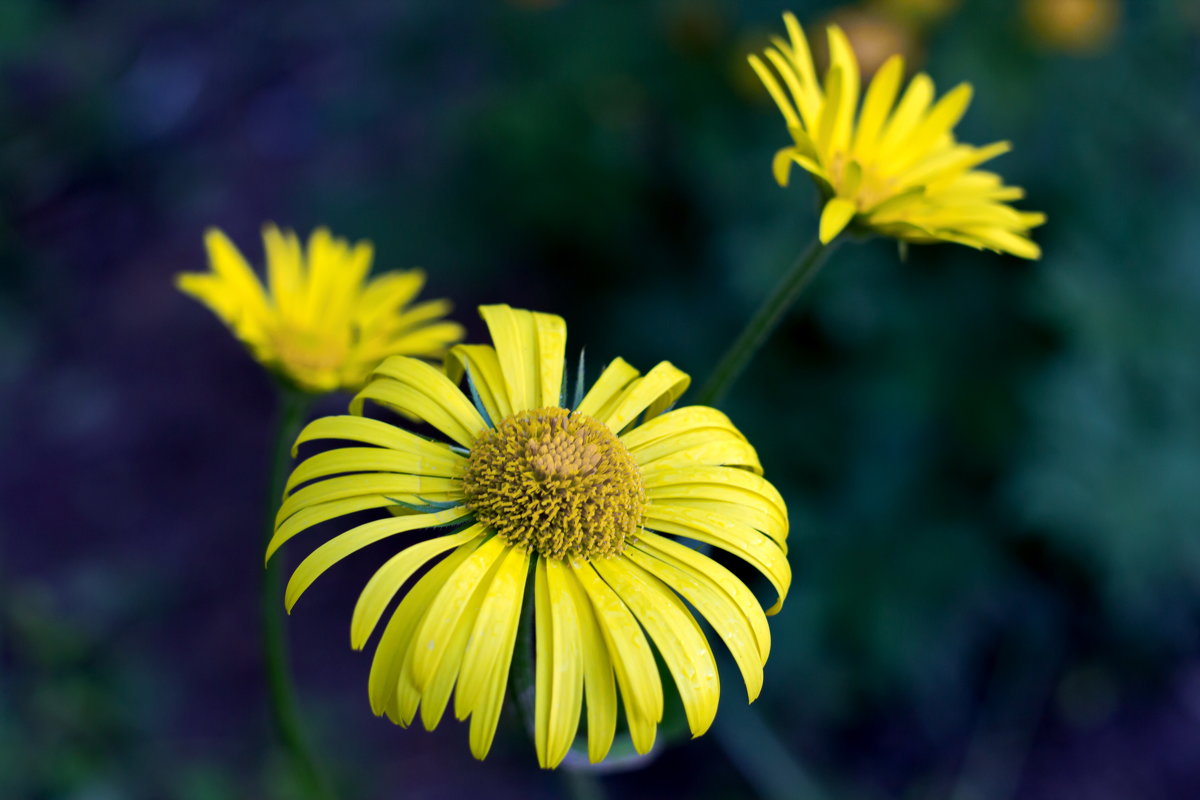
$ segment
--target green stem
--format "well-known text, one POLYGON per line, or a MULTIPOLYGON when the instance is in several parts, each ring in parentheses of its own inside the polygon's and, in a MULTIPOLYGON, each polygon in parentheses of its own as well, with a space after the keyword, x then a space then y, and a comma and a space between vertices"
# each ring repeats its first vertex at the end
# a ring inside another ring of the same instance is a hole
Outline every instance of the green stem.
POLYGON ((782 320, 784 314, 794 303, 804 288, 817 272, 834 245, 823 245, 817 238, 794 262, 775 289, 768 297, 724 355, 695 400, 698 405, 714 405, 722 399, 734 381, 782 320))
MULTIPOLYGON (((277 556, 268 565, 263 574, 261 590, 264 660, 273 722, 279 740, 287 752, 293 767, 308 796, 321 800, 332 798, 333 794, 318 766, 305 738, 296 700, 296 693, 289 669, 288 648, 280 605, 283 594, 283 566, 277 556)), ((291 460, 290 450, 312 403, 311 397, 281 386, 278 419, 273 446, 269 487, 265 507, 265 546, 273 534, 275 515, 281 501, 286 476, 291 460)))

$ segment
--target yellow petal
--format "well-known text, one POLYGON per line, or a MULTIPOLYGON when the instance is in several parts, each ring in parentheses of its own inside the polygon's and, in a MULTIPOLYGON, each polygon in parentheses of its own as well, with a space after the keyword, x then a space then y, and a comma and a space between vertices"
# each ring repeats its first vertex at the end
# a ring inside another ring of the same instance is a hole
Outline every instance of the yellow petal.
POLYGON ((791 572, 786 556, 778 544, 765 535, 747 526, 718 518, 698 510, 649 505, 645 510, 645 525, 648 529, 694 539, 728 551, 748 562, 769 579, 778 596, 777 602, 765 612, 770 616, 779 610, 790 586, 791 572))
MULTIPOLYGON (((795 108, 799 113, 799 124, 793 124, 786 113, 784 116, 791 130, 799 130, 804 126, 811 126, 815 124, 820 106, 820 97, 813 84, 805 85, 799 77, 794 63, 790 62, 782 50, 768 48, 764 53, 787 85, 795 108)), ((777 46, 787 47, 780 42, 777 46)))
MULTIPOLYGON (((970 103, 972 96, 972 88, 970 84, 963 83, 942 97, 933 107, 910 136, 917 142, 934 142, 950 133, 961 119, 970 103)), ((902 169, 908 164, 898 163, 896 169, 902 169)))
POLYGON ((293 233, 284 234, 274 224, 268 223, 263 226, 262 235, 267 264, 268 283, 273 304, 282 318, 294 323, 299 319, 301 301, 304 290, 303 254, 299 243, 293 233))
POLYGON ((561 407, 566 399, 561 397, 563 386, 563 378, 567 332, 564 320, 559 316, 534 312, 534 319, 537 362, 536 374, 539 382, 539 390, 535 399, 536 407, 561 407))
POLYGON ((452 631, 465 611, 475 589, 479 586, 495 564, 511 548, 497 535, 485 542, 448 578, 440 592, 431 604, 427 615, 414 637, 412 649, 412 680, 415 687, 422 692, 427 687, 450 643, 448 633, 452 631))
POLYGON ((612 660, 617 680, 626 705, 627 719, 633 717, 658 723, 662 719, 663 701, 662 688, 653 654, 644 633, 633 615, 613 590, 599 576, 590 562, 576 561, 570 565, 580 584, 588 596, 607 650, 612 660))
POLYGON ((750 625, 758 651, 760 663, 765 663, 770 653, 771 634, 763 609, 749 588, 729 570, 711 558, 679 542, 647 530, 639 532, 637 548, 679 571, 698 579, 703 576, 730 596, 750 625))
POLYGON ((690 377, 668 362, 660 362, 644 376, 631 382, 615 403, 611 410, 596 417, 617 434, 645 410, 649 418, 660 414, 684 393, 690 382, 690 377))
POLYGON ((894 103, 903 76, 904 62, 900 55, 892 55, 879 70, 872 80, 866 94, 856 129, 853 151, 857 157, 868 162, 875 153, 875 146, 884 123, 894 103))
POLYGON ((377 717, 387 712, 394 721, 401 722, 397 704, 397 694, 401 672, 408 661, 408 649, 412 636, 423 617, 430 603, 451 573, 472 553, 479 543, 477 538, 461 546, 427 572, 404 597, 394 612, 376 648, 368 680, 368 690, 372 711, 377 717))
POLYGON ((705 466, 673 470, 658 470, 643 478, 648 498, 696 497, 720 499, 761 508, 786 527, 789 520, 786 505, 777 488, 760 476, 739 468, 705 466))
POLYGON ((514 412, 538 408, 538 388, 537 359, 535 337, 535 324, 531 312, 500 304, 480 306, 479 311, 487 326, 496 351, 504 378, 510 403, 514 412))
POLYGON ((447 477, 460 476, 466 467, 466 459, 453 451, 445 443, 433 442, 386 422, 350 415, 338 415, 319 418, 308 424, 301 432, 292 448, 292 457, 296 456, 299 446, 306 442, 318 439, 336 439, 356 441, 398 451, 411 452, 426 467, 421 470, 415 470, 417 474, 441 475, 447 477))
POLYGON ((371 328, 382 322, 390 324, 389 320, 396 314, 397 309, 402 308, 418 295, 425 282, 425 274, 421 269, 401 271, 390 271, 368 281, 356 306, 355 321, 360 328, 371 328))
POLYGON ((406 581, 430 560, 443 553, 480 536, 486 529, 477 523, 458 533, 437 537, 412 545, 391 558, 375 572, 362 591, 356 604, 351 620, 351 648, 357 650, 362 649, 386 608, 406 581))
POLYGON ((939 152, 915 164, 897 178, 897 188, 904 188, 924 183, 956 179, 963 172, 1011 150, 1011 144, 1007 142, 997 142, 983 147, 961 146, 948 150, 939 152))
POLYGON ((449 469, 440 461, 435 461, 413 452, 374 447, 346 447, 319 453, 299 463, 288 478, 285 491, 291 492, 296 486, 317 478, 354 472, 390 472, 414 475, 430 474, 437 477, 450 477, 446 473, 449 469))
POLYGON ((294 492, 285 499, 276 516, 275 522, 276 526, 302 509, 352 497, 374 495, 394 497, 419 506, 421 499, 440 502, 452 497, 462 497, 461 481, 455 479, 379 472, 365 473, 329 478, 306 486, 294 492))
POLYGON ((205 243, 213 272, 220 277, 235 300, 235 305, 241 312, 238 317, 246 317, 258 324, 268 316, 266 298, 259 280, 233 243, 219 229, 211 228, 205 232, 205 243))
MULTIPOLYGON (((845 152, 850 145, 855 113, 857 109, 860 90, 860 77, 857 59, 851 46, 843 31, 836 25, 831 25, 826 29, 830 51, 831 71, 835 68, 840 71, 839 91, 841 95, 837 102, 837 114, 829 145, 833 152, 845 152)), ((832 88, 828 94, 834 94, 832 88)))
POLYGON ((757 55, 752 54, 747 57, 749 63, 766 88, 782 114, 789 127, 799 127, 802 123, 800 119, 780 84, 770 70, 757 55))
POLYGON ((467 449, 473 444, 479 432, 488 427, 472 403, 443 373, 424 361, 404 356, 395 356, 384 361, 375 371, 376 378, 352 399, 350 409, 352 414, 361 414, 364 401, 369 399, 425 421, 467 449))
POLYGON ((747 493, 740 493, 735 489, 720 491, 726 487, 711 487, 701 485, 684 491, 677 487, 667 495, 661 489, 654 495, 648 495, 649 504, 664 507, 695 509, 753 528, 767 535, 778 544, 786 555, 787 551, 786 541, 788 530, 787 522, 778 519, 764 506, 753 504, 755 498, 747 493), (677 496, 685 493, 691 496, 677 496))
POLYGON ((653 640, 676 684, 693 737, 703 734, 710 726, 716 714, 720 691, 717 667, 708 643, 698 624, 677 596, 659 580, 627 558, 597 558, 591 563, 637 618, 653 640))
POLYGON ((784 14, 785 25, 789 35, 791 47, 791 56, 802 84, 806 86, 817 87, 818 83, 810 49, 802 27, 793 13, 788 12, 784 14))
POLYGON ((833 162, 834 135, 838 128, 838 123, 843 114, 841 109, 847 98, 844 89, 845 76, 841 65, 832 65, 826 80, 826 101, 821 111, 820 120, 814 139, 817 149, 823 163, 833 162))
POLYGON ((555 768, 566 755, 575 737, 581 713, 583 686, 583 670, 580 629, 573 600, 565 585, 570 568, 559 560, 540 558, 536 570, 536 674, 535 697, 535 741, 540 767, 555 768))
POLYGON ((470 512, 462 507, 455 507, 441 512, 383 519, 362 524, 331 539, 320 546, 301 562, 290 578, 285 593, 285 604, 289 612, 303 593, 317 577, 343 558, 370 544, 400 533, 445 524, 463 517, 470 512))
POLYGON ((633 452, 683 433, 710 430, 730 435, 744 441, 744 437, 725 414, 716 409, 705 406, 686 406, 671 410, 630 430, 620 437, 623 444, 633 452))
MULTIPOLYGON (((463 587, 469 598, 461 613, 440 632, 445 648, 431 676, 422 689, 420 708, 422 723, 426 730, 434 730, 441 720, 458 677, 471 636, 484 601, 489 593, 492 581, 508 557, 515 554, 515 549, 507 548, 496 560, 478 583, 463 587)), ((436 612, 436 599, 427 612, 427 617, 436 612)))
POLYGON ((588 757, 591 764, 602 761, 610 749, 615 734, 617 718, 617 695, 612 661, 589 599, 573 569, 563 573, 563 585, 574 604, 580 634, 587 712, 588 757))
POLYGON ((749 701, 753 702, 760 693, 763 680, 763 666, 754 632, 747 617, 726 591, 707 575, 682 570, 649 554, 635 545, 627 550, 626 555, 635 563, 645 569, 687 600, 709 623, 726 644, 739 668, 746 686, 749 701))
POLYGON ((837 196, 827 202, 821 216, 819 230, 820 241, 824 244, 828 244, 841 233, 853 218, 857 212, 854 202, 837 196))
POLYGON ((379 495, 369 495, 360 497, 352 497, 308 506, 293 514, 277 526, 266 550, 265 560, 269 560, 280 547, 296 535, 318 524, 341 516, 375 508, 381 508, 394 505, 393 501, 379 495))
POLYGON ((480 760, 486 756, 491 746, 504 700, 523 601, 529 558, 528 551, 514 548, 504 560, 493 579, 476 621, 463 662, 455 698, 456 715, 462 720, 468 712, 471 716, 470 731, 470 745, 473 755, 480 760))
POLYGON ((612 406, 626 388, 640 373, 621 358, 615 358, 605 369, 583 398, 575 411, 596 418, 612 406))
POLYGON ((934 84, 926 73, 920 73, 912 79, 883 130, 876 155, 876 163, 885 164, 907 145, 906 140, 922 119, 934 95, 934 84))
POLYGON ((652 472, 689 467, 708 466, 720 466, 743 467, 757 474, 763 473, 755 449, 743 439, 718 430, 706 429, 693 431, 664 438, 639 449, 633 455, 643 474, 643 480, 648 481, 652 472))
POLYGON ((494 425, 513 414, 502 372, 494 348, 487 345, 457 345, 448 352, 445 366, 447 374, 451 381, 458 384, 468 370, 482 402, 494 425))

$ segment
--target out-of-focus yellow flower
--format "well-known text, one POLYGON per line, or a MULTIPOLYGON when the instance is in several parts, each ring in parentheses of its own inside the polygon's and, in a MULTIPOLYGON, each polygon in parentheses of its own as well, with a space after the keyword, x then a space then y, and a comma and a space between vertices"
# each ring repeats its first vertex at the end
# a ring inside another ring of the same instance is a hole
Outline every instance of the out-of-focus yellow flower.
POLYGON ((957 9, 960 4, 960 0, 873 0, 868 5, 896 19, 905 22, 919 28, 933 24, 944 18, 957 9))
POLYGON ((581 374, 570 392, 564 362, 567 329, 562 318, 497 305, 480 308, 494 343, 453 347, 444 371, 412 358, 390 357, 351 403, 351 415, 317 419, 301 433, 296 445, 321 438, 359 443, 314 455, 297 465, 289 480, 267 558, 292 537, 320 523, 368 509, 392 509, 397 515, 356 525, 320 545, 296 568, 285 591, 288 610, 315 579, 338 561, 385 537, 409 538, 418 529, 448 528, 402 550, 378 570, 361 593, 351 621, 351 645, 362 649, 396 596, 428 563, 442 559, 412 584, 392 612, 377 646, 368 684, 371 709, 407 727, 419 712, 426 729, 437 727, 454 693, 453 712, 460 721, 470 717, 470 751, 482 759, 490 749, 503 702, 528 583, 531 579, 534 673, 534 740, 540 766, 551 769, 561 763, 586 717, 588 759, 600 762, 612 746, 621 701, 633 747, 642 754, 653 746, 665 699, 655 650, 675 682, 692 735, 702 735, 718 712, 719 678, 711 647, 690 608, 705 618, 732 653, 752 702, 759 694, 771 641, 766 616, 781 606, 792 575, 786 558, 787 510, 777 490, 764 479, 756 451, 723 413, 703 405, 670 409, 689 384, 688 376, 664 361, 643 375, 618 357, 588 389, 581 374), (767 612, 735 574, 682 540, 701 542, 741 558, 768 578, 779 598, 767 612), (448 441, 436 441, 360 414, 367 399, 431 425, 448 441), (470 397, 458 386, 465 373, 470 397))
POLYGON ((971 100, 971 86, 962 83, 935 103, 933 81, 924 73, 915 76, 897 102, 904 69, 903 57, 891 56, 871 82, 859 111, 860 75, 856 57, 844 33, 835 25, 827 30, 832 63, 823 83, 818 80, 805 34, 793 14, 784 15, 791 42, 776 37, 764 54, 774 71, 756 53, 748 59, 782 112, 795 144, 780 150, 773 161, 777 183, 786 187, 793 163, 811 173, 825 198, 819 232, 821 242, 828 243, 853 222, 863 228, 912 243, 952 242, 1033 259, 1041 256, 1027 232, 1044 221, 1044 214, 1016 210, 1007 204, 1024 196, 1022 188, 1006 186, 999 175, 974 168, 1011 148, 1007 141, 980 147, 957 143, 952 132, 971 100))
POLYGON ((1102 49, 1112 38, 1118 23, 1121 9, 1118 0, 1023 0, 1023 13, 1030 31, 1037 41, 1047 47, 1070 52, 1083 53, 1095 52, 1102 49))
MULTIPOLYGON (((844 32, 856 57, 863 78, 867 79, 875 75, 892 55, 902 55, 909 64, 920 60, 921 48, 913 28, 884 13, 878 12, 869 7, 849 6, 837 9, 826 17, 822 26, 836 25, 844 32)), ((831 57, 829 49, 819 40, 813 43, 814 57, 818 64, 828 65, 831 57)))
POLYGON ((305 392, 316 393, 359 389, 382 359, 395 354, 439 359, 450 345, 460 340, 464 332, 460 324, 442 319, 452 307, 448 300, 433 300, 409 306, 424 285, 425 276, 421 270, 391 271, 369 280, 374 248, 366 240, 351 246, 322 227, 314 230, 305 249, 294 233, 269 224, 263 228, 268 292, 232 242, 218 229, 209 229, 204 236, 212 272, 178 274, 177 287, 209 307, 247 347, 256 360, 305 392))

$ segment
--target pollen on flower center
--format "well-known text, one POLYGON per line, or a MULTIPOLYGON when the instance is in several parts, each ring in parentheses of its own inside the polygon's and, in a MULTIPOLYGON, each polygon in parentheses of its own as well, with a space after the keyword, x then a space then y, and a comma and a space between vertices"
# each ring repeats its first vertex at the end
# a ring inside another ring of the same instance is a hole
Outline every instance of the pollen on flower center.
POLYGON ((530 548, 549 558, 581 557, 585 559, 620 554, 640 526, 645 497, 640 473, 631 454, 609 428, 593 418, 561 408, 542 408, 512 415, 480 435, 471 450, 463 482, 465 496, 478 521, 492 528, 510 544, 530 548))

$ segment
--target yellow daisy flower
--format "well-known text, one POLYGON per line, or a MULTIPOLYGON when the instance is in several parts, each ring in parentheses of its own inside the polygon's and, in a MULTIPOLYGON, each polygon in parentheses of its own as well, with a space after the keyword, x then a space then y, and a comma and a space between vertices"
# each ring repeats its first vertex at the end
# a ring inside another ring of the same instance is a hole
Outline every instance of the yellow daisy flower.
POLYGON ((298 533, 325 521, 367 509, 388 508, 397 514, 355 526, 318 546, 295 570, 285 592, 288 611, 317 577, 346 556, 384 538, 440 525, 450 530, 404 548, 374 574, 360 596, 351 622, 351 645, 361 650, 401 588, 432 561, 448 553, 413 584, 394 609, 377 645, 368 683, 373 711, 407 727, 419 712, 427 730, 437 726, 454 692, 453 715, 470 719, 470 750, 483 759, 491 745, 503 701, 524 601, 532 601, 536 751, 542 768, 557 767, 574 741, 586 701, 588 756, 593 763, 604 759, 615 736, 619 695, 633 746, 643 754, 653 746, 664 700, 654 647, 676 683, 693 736, 709 728, 718 706, 718 671, 710 645, 687 604, 700 613, 732 652, 752 702, 760 691, 771 639, 765 616, 779 609, 791 579, 786 555, 787 511, 778 491, 763 478, 755 451, 724 414, 706 406, 669 409, 689 384, 689 377, 665 361, 643 375, 623 360, 614 360, 585 394, 579 380, 572 400, 565 400, 565 322, 556 316, 495 305, 480 308, 495 345, 457 345, 449 352, 444 371, 413 358, 390 357, 351 403, 351 415, 317 419, 300 434, 296 445, 321 438, 361 443, 313 455, 294 468, 266 557, 298 533), (691 540, 738 555, 766 576, 780 599, 765 613, 749 589, 729 570, 679 539, 691 540), (441 443, 361 415, 366 400, 430 424, 450 441, 441 443), (470 397, 458 387, 465 373, 470 397))
POLYGON ((267 266, 268 293, 238 250, 220 230, 210 228, 204 237, 212 269, 209 273, 182 273, 175 278, 178 288, 210 308, 248 348, 255 359, 308 393, 324 393, 339 389, 356 390, 365 384, 372 370, 386 357, 396 355, 441 358, 449 345, 461 340, 464 330, 459 324, 442 319, 452 308, 448 300, 432 300, 408 307, 425 283, 421 270, 392 271, 368 280, 374 251, 370 242, 360 241, 352 247, 343 239, 332 237, 327 228, 316 228, 304 249, 295 234, 268 224, 263 229, 267 266))
POLYGON ((974 168, 1012 148, 1008 141, 977 147, 956 142, 952 130, 966 110, 973 92, 964 82, 934 103, 934 84, 927 74, 918 74, 896 102, 904 72, 904 58, 893 55, 875 75, 860 104, 860 74, 856 56, 843 31, 835 25, 827 28, 831 64, 823 84, 818 80, 804 32, 792 13, 784 15, 791 42, 775 37, 762 58, 753 53, 748 59, 784 116, 795 145, 779 150, 772 166, 779 185, 787 186, 792 165, 798 164, 812 175, 826 199, 818 230, 821 242, 828 243, 853 222, 864 228, 911 243, 953 242, 1032 259, 1040 258, 1040 249, 1029 239, 1029 229, 1045 221, 1043 213, 1017 211, 1007 204, 1024 196, 1021 188, 1004 185, 999 175, 974 168))

